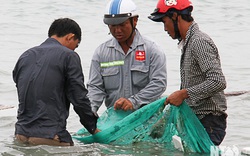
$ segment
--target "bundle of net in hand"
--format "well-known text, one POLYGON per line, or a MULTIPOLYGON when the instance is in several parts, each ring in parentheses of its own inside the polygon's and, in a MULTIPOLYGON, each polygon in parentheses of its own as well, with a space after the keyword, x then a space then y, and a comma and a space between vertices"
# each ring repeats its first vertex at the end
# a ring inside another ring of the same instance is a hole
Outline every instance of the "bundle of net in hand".
POLYGON ((121 145, 132 144, 138 142, 144 142, 157 143, 164 144, 164 147, 171 149, 175 149, 173 141, 173 137, 178 136, 178 138, 181 138, 182 147, 185 153, 186 152, 210 153, 210 147, 214 146, 204 128, 196 116, 188 105, 184 101, 179 107, 168 105, 164 108, 164 103, 166 96, 149 104, 133 112, 129 111, 116 110, 112 107, 108 109, 99 117, 97 126, 102 131, 92 136, 85 128, 80 129, 76 134, 72 136, 74 138, 82 142, 87 143, 95 143, 93 142, 108 144, 121 145))

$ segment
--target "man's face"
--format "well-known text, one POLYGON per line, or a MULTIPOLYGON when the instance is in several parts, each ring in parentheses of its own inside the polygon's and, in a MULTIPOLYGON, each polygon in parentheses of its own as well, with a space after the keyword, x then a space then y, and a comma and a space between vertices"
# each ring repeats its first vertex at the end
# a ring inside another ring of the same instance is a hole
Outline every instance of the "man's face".
POLYGON ((164 30, 168 32, 166 33, 170 34, 168 35, 172 37, 172 39, 175 39, 175 35, 174 26, 173 22, 171 18, 167 16, 164 16, 162 19, 162 21, 164 25, 164 30))
MULTIPOLYGON (((124 42, 128 39, 131 34, 132 30, 132 26, 130 22, 130 19, 129 19, 124 22, 120 24, 116 25, 109 25, 110 32, 114 37, 115 38, 119 41, 117 42, 124 42)), ((136 24, 134 20, 134 25, 136 24)))

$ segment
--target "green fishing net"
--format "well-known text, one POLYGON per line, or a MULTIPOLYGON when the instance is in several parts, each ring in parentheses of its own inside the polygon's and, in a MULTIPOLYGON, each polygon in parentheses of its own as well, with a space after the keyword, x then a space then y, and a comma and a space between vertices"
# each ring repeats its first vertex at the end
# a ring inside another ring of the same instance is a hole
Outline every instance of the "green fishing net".
POLYGON ((99 117, 97 125, 100 130, 102 131, 92 136, 84 127, 77 132, 72 137, 86 144, 95 142, 99 143, 119 145, 124 145, 131 144, 139 142, 143 142, 158 143, 163 144, 168 149, 172 150, 177 148, 185 152, 210 153, 210 147, 214 146, 207 133, 202 125, 196 116, 188 105, 184 101, 179 107, 168 105, 164 108, 164 103, 166 96, 149 104, 136 111, 130 111, 114 110, 113 107, 108 109, 99 117), (178 145, 179 142, 182 145, 178 145))

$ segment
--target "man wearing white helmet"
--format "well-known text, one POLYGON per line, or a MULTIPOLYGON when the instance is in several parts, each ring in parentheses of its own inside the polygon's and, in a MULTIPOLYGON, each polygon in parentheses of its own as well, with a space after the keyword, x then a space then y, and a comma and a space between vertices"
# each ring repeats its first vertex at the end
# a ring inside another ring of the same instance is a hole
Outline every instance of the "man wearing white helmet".
POLYGON ((112 38, 102 44, 96 49, 92 59, 90 70, 88 86, 89 94, 93 111, 97 112, 104 100, 107 108, 114 106, 114 109, 135 110, 160 98, 166 88, 167 82, 166 78, 167 74, 166 69, 166 57, 162 50, 152 41, 142 36, 136 28, 139 15, 136 12, 136 6, 132 0, 112 0, 107 4, 106 13, 104 16, 104 23, 108 25, 112 38))
POLYGON ((226 87, 226 81, 221 68, 220 57, 216 46, 211 38, 206 34, 199 30, 198 24, 196 23, 191 15, 193 8, 192 3, 188 0, 159 0, 156 8, 149 18, 156 22, 163 22, 165 31, 174 39, 179 39, 179 45, 182 49, 180 65, 181 83, 180 91, 178 90, 169 95, 164 104, 171 104, 176 106, 180 106, 184 99, 200 120, 214 144, 219 146, 225 137, 227 124, 226 121, 227 115, 226 111, 227 107, 226 99, 224 94, 224 90, 226 87))

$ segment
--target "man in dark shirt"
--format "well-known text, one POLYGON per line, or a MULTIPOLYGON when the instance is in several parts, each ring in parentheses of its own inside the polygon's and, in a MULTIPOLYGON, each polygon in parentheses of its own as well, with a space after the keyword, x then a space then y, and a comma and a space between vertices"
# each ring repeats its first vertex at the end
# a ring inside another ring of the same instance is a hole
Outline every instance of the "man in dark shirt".
POLYGON ((97 116, 91 111, 90 102, 86 95, 88 91, 85 87, 81 64, 78 54, 74 52, 81 40, 81 29, 75 21, 67 18, 61 18, 54 21, 51 25, 48 32, 49 38, 39 46, 34 47, 28 50, 21 55, 13 71, 13 78, 17 88, 19 103, 17 118, 18 119, 15 126, 15 135, 17 140, 23 143, 27 143, 35 145, 43 144, 48 145, 59 145, 61 146, 74 145, 70 134, 66 129, 66 121, 69 115, 70 102, 71 104, 72 102, 75 112, 79 115, 81 124, 93 135, 99 131, 96 126, 97 120, 97 116))

